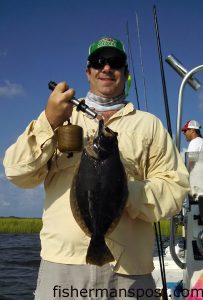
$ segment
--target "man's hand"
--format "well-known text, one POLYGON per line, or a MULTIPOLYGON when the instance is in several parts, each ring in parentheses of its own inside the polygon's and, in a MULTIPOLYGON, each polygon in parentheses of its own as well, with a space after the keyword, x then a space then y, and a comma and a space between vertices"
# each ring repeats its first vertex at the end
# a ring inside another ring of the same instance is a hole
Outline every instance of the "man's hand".
POLYGON ((54 129, 61 125, 67 120, 69 119, 72 113, 73 106, 70 101, 71 97, 72 99, 75 93, 74 89, 69 89, 69 86, 64 82, 58 83, 54 90, 51 94, 48 100, 47 105, 45 109, 45 113, 48 120, 53 129, 54 129))

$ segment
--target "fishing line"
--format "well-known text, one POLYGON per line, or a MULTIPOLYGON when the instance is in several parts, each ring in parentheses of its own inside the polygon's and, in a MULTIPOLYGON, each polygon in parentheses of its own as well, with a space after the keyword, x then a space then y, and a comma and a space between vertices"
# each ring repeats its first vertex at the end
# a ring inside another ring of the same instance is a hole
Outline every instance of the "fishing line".
POLYGON ((146 88, 146 84, 144 70, 144 66, 142 56, 142 49, 140 35, 139 24, 137 12, 136 14, 135 12, 136 16, 136 20, 137 30, 138 42, 139 46, 140 58, 141 67, 143 82, 144 93, 145 105, 146 110, 148 113, 148 104, 147 99, 146 88))
MULTIPOLYGON (((161 45, 159 31, 157 16, 156 11, 156 7, 154 4, 153 9, 154 19, 156 35, 157 45, 159 58, 161 75, 163 92, 164 97, 165 111, 167 123, 168 131, 172 139, 172 131, 170 117, 169 107, 168 102, 168 98, 167 94, 165 77, 163 63, 161 45)), ((160 252, 160 260, 162 260, 162 271, 163 275, 162 279, 163 287, 163 297, 164 299, 168 299, 167 292, 167 287, 165 273, 164 259, 163 254, 163 250, 161 254, 160 252)), ((160 244, 162 248, 161 233, 160 222, 158 222, 159 229, 160 233, 160 244)), ((155 227, 155 232, 156 230, 156 225, 155 227)))
POLYGON ((133 58, 132 55, 131 46, 129 34, 128 22, 127 20, 126 27, 127 36, 128 44, 128 52, 132 67, 132 71, 133 75, 134 86, 136 94, 138 108, 140 111, 140 106, 139 101, 138 92, 136 80, 134 68, 133 58))

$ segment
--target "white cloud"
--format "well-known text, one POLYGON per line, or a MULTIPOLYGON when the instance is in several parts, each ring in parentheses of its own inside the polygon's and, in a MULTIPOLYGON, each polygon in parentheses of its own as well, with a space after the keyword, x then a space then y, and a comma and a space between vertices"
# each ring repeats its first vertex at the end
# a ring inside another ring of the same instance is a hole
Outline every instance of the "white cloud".
POLYGON ((11 204, 4 199, 0 199, 0 206, 5 207, 9 207, 11 204))
POLYGON ((24 95, 25 93, 25 92, 22 85, 14 83, 12 83, 8 80, 5 80, 4 85, 0 86, 0 98, 6 97, 9 98, 17 96, 24 95))
POLYGON ((5 180, 3 181, 0 180, 0 191, 1 189, 0 198, 0 216, 8 216, 13 215, 23 217, 23 216, 30 217, 41 216, 43 208, 43 201, 44 195, 43 191, 41 187, 37 187, 37 188, 31 190, 23 189, 18 188, 9 182, 5 180))
POLYGON ((27 217, 32 217, 41 216, 43 208, 44 190, 43 184, 39 186, 34 189, 22 189, 17 187, 9 181, 6 177, 4 173, 4 169, 2 163, 0 163, 0 216, 12 216, 10 215, 22 217, 24 216, 27 217))

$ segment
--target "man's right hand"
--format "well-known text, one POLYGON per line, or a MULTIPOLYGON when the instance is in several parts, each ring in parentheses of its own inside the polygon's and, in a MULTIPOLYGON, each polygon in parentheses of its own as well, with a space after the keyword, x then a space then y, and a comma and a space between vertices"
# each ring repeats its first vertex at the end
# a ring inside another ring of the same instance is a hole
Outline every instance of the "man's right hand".
POLYGON ((69 89, 69 86, 64 82, 62 82, 58 84, 57 85, 54 90, 50 95, 45 109, 45 113, 48 120, 53 129, 54 129, 61 125, 71 117, 73 106, 70 100, 74 96, 75 92, 74 89, 69 89))

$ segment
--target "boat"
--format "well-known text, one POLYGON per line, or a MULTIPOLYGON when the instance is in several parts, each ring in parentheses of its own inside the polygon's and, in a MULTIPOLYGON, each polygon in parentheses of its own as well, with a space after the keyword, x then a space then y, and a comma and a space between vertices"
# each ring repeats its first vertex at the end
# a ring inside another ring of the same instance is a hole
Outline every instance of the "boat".
MULTIPOLYGON (((155 268, 153 272, 153 275, 157 288, 162 289, 166 288, 168 292, 162 295, 162 299, 185 299, 189 300, 196 299, 203 299, 203 152, 185 152, 185 163, 190 175, 190 180, 191 190, 187 198, 185 199, 182 210, 179 214, 171 218, 170 237, 169 244, 162 253, 154 256, 154 262, 155 268), (182 226, 182 235, 177 243, 175 236, 177 225, 182 226), (165 275, 163 276, 163 271, 165 275)), ((182 117, 183 95, 184 88, 188 82, 196 91, 200 86, 199 82, 192 76, 196 73, 203 70, 203 65, 198 66, 189 71, 187 71, 172 55, 170 64, 183 78, 179 91, 176 140, 176 146, 180 152, 181 123, 182 117)))

